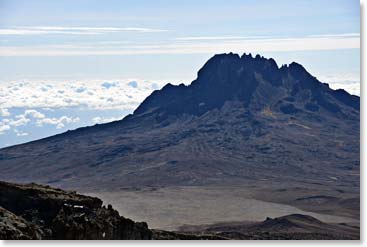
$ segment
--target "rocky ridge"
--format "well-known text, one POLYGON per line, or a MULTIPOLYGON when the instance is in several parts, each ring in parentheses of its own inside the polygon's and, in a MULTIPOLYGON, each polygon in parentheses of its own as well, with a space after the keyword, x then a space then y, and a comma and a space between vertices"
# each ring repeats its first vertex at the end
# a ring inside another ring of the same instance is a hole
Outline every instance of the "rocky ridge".
POLYGON ((78 240, 87 239, 152 239, 152 233, 145 222, 135 222, 122 216, 109 205, 105 207, 100 199, 62 190, 40 185, 32 184, 23 185, 0 182, 0 239, 71 239, 78 240))

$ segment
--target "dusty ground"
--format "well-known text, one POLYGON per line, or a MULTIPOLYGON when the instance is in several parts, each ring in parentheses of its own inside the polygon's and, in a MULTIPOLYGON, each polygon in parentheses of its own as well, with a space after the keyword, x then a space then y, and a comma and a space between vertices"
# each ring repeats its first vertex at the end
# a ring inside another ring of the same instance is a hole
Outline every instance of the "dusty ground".
POLYGON ((296 188, 284 190, 283 189, 265 190, 259 188, 249 187, 225 187, 213 186, 209 187, 199 186, 185 186, 181 187, 174 187, 134 189, 128 189, 111 192, 88 193, 100 198, 106 203, 111 203, 121 214, 139 221, 146 221, 151 228, 155 228, 169 230, 175 230, 184 225, 192 225, 211 224, 220 222, 243 221, 261 221, 268 217, 277 217, 289 214, 304 214, 312 216, 325 222, 334 223, 351 223, 359 226, 359 208, 353 210, 342 204, 345 200, 340 196, 323 196, 322 189, 315 191, 312 197, 309 191, 301 190, 296 188))

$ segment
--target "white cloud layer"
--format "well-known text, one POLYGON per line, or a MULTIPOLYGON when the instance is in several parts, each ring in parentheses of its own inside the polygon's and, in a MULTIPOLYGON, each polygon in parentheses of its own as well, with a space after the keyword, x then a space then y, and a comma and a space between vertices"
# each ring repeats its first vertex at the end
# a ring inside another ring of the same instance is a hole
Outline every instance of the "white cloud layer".
POLYGON ((267 38, 267 36, 184 36, 186 37, 181 37, 175 38, 175 40, 188 41, 195 41, 208 40, 214 40, 212 41, 220 40, 239 40, 256 39, 267 38))
POLYGON ((65 127, 65 124, 74 123, 81 121, 79 117, 73 118, 65 116, 63 116, 59 118, 44 118, 37 120, 37 125, 41 127, 45 124, 55 125, 57 129, 60 129, 65 127))
POLYGON ((42 113, 36 110, 30 109, 31 110, 27 110, 24 112, 24 116, 32 116, 34 118, 40 119, 45 118, 45 115, 42 113))
MULTIPOLYGON (((74 107, 94 109, 111 109, 130 110, 136 107, 155 89, 164 85, 166 83, 160 82, 139 81, 139 83, 134 80, 117 80, 113 81, 93 80, 87 81, 71 81, 66 82, 44 81, 26 81, 18 82, 14 81, 6 82, 0 82, 2 89, 0 92, 0 106, 2 116, 10 113, 6 110, 15 107, 29 108, 31 109, 38 108, 61 108, 74 107)), ((43 114, 34 110, 27 110, 22 116, 26 119, 30 117, 41 119, 45 117, 43 114)))
POLYGON ((360 96, 360 78, 358 75, 348 74, 336 74, 332 75, 322 75, 317 77, 320 81, 328 83, 331 88, 334 89, 344 89, 350 93, 356 95, 360 96))
POLYGON ((12 128, 20 127, 25 125, 31 121, 31 119, 27 118, 24 114, 20 114, 20 115, 15 116, 15 118, 4 118, 0 119, 0 135, 4 134, 4 133, 12 128))
POLYGON ((6 132, 4 131, 10 130, 10 126, 1 121, 0 122, 0 135, 4 134, 6 132))
POLYGON ((26 46, 12 46, 0 47, 0 56, 57 56, 110 55, 128 55, 151 54, 212 54, 228 52, 242 53, 243 50, 254 52, 294 51, 327 50, 331 50, 360 48, 360 37, 355 35, 341 35, 319 35, 293 38, 253 37, 244 37, 228 36, 218 37, 214 36, 202 37, 181 37, 171 41, 150 43, 140 44, 142 43, 130 44, 103 44, 99 43, 77 44, 42 45, 26 46))
POLYGON ((0 119, 0 135, 4 134, 6 131, 13 130, 17 137, 27 136, 30 134, 17 129, 19 127, 23 127, 27 125, 32 124, 36 126, 41 127, 45 125, 54 125, 56 129, 60 129, 64 128, 66 124, 77 123, 80 121, 80 117, 70 117, 66 116, 56 117, 46 117, 46 115, 34 109, 26 109, 22 114, 18 114, 13 118, 4 118, 0 119))
POLYGON ((16 136, 20 137, 24 136, 28 136, 29 134, 30 133, 23 132, 16 129, 14 129, 14 134, 15 132, 16 136))
POLYGON ((9 113, 8 109, 4 108, 0 108, 0 117, 6 117, 10 116, 10 111, 9 113))
POLYGON ((24 27, 0 28, 0 35, 53 35, 85 35, 96 35, 112 33, 127 32, 140 32, 144 33, 161 32, 168 31, 166 30, 149 28, 135 27, 77 27, 55 26, 28 26, 24 27))
POLYGON ((14 118, 16 119, 4 119, 3 122, 8 124, 8 125, 17 127, 25 125, 29 122, 32 121, 24 115, 18 115, 14 118))
POLYGON ((120 117, 94 117, 92 120, 93 123, 100 124, 111 122, 123 119, 120 117))

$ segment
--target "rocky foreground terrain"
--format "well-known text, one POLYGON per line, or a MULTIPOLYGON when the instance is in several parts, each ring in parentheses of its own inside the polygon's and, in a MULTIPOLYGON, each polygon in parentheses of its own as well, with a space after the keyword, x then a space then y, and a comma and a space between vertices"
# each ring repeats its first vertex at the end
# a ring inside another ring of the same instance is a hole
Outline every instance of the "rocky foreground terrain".
POLYGON ((109 205, 105 207, 100 199, 65 191, 47 186, 42 186, 35 184, 20 185, 0 182, 0 239, 152 239, 152 231, 148 229, 147 224, 143 222, 135 222, 129 219, 123 217, 109 205))
POLYGON ((259 239, 359 239, 359 227, 343 224, 327 224, 307 215, 290 215, 273 219, 269 218, 262 222, 241 222, 223 223, 205 226, 184 226, 178 231, 174 232, 149 229, 146 222, 135 222, 122 216, 110 205, 106 207, 100 199, 54 188, 35 184, 29 184, 23 185, 4 182, 0 182, 0 239, 7 240, 27 240, 60 239, 84 240, 89 239, 109 240, 113 239, 136 240, 147 240, 151 239, 160 240, 200 240, 259 239))

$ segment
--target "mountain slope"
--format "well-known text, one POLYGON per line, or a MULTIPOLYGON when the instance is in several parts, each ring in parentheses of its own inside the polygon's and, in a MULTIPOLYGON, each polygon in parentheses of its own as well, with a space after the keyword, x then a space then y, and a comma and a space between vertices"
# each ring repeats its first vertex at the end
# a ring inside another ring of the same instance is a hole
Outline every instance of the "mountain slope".
POLYGON ((47 183, 67 188, 98 190, 137 186, 205 185, 212 184, 223 185, 257 183, 291 184, 304 187, 315 185, 329 189, 342 187, 355 192, 359 192, 359 97, 351 95, 343 90, 333 90, 308 73, 300 64, 292 63, 279 68, 274 60, 258 56, 230 54, 215 55, 199 70, 197 79, 188 86, 168 84, 160 90, 154 91, 132 114, 119 121, 79 129, 33 142, 6 148, 0 150, 0 180, 47 183))

